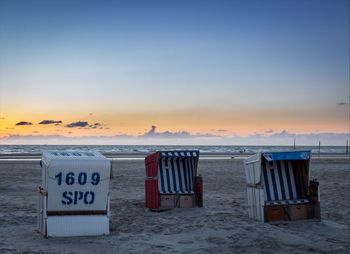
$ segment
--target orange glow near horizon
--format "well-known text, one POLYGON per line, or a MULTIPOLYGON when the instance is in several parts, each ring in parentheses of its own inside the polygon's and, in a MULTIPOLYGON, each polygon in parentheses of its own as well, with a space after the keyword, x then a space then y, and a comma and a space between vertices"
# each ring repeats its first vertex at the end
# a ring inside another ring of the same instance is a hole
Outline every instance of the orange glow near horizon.
POLYGON ((18 113, 2 115, 0 121, 0 137, 11 135, 49 135, 78 136, 109 136, 125 134, 134 136, 141 135, 148 131, 152 125, 157 126, 157 132, 172 131, 170 132, 186 131, 192 134, 213 134, 223 136, 237 135, 241 136, 245 136, 256 133, 265 133, 269 131, 278 132, 285 130, 289 132, 298 134, 327 132, 338 133, 347 133, 349 128, 346 117, 341 117, 345 113, 333 114, 329 114, 326 122, 322 115, 311 112, 298 113, 294 112, 284 113, 277 110, 273 111, 247 109, 241 112, 237 110, 228 111, 218 110, 179 110, 156 112, 131 112, 125 113, 119 112, 73 113, 61 115, 57 113, 48 115, 43 113, 37 114, 18 113), (99 123, 103 125, 94 129, 90 128, 86 129, 82 128, 68 128, 64 125, 79 121, 85 121, 91 124, 99 123), (60 120, 64 123, 57 125, 43 125, 37 124, 43 120, 60 120), (16 126, 16 122, 25 121, 33 123, 32 125, 16 126))

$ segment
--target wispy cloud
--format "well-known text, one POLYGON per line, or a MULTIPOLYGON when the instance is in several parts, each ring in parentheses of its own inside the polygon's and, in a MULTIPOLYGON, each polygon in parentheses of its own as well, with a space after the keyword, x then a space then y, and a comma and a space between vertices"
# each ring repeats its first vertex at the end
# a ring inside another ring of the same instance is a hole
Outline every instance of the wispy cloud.
POLYGON ((289 131, 283 130, 281 132, 277 133, 272 133, 274 134, 267 136, 270 137, 276 137, 289 138, 294 137, 297 135, 295 134, 287 132, 289 131))
POLYGON ((347 102, 343 102, 343 101, 336 104, 339 106, 345 106, 349 104, 347 102))
POLYGON ((44 125, 53 124, 57 124, 55 125, 60 124, 63 122, 60 120, 55 121, 57 120, 41 120, 43 121, 39 122, 39 124, 44 125))
POLYGON ((295 138, 297 145, 317 145, 320 140, 323 145, 344 145, 346 140, 349 139, 349 134, 347 133, 316 132, 314 133, 294 133, 284 130, 280 132, 266 133, 257 133, 250 135, 246 137, 237 137, 233 140, 239 144, 254 145, 292 145, 295 138))
POLYGON ((14 125, 19 126, 25 126, 32 125, 32 123, 30 122, 25 121, 21 121, 19 122, 18 122, 14 125))

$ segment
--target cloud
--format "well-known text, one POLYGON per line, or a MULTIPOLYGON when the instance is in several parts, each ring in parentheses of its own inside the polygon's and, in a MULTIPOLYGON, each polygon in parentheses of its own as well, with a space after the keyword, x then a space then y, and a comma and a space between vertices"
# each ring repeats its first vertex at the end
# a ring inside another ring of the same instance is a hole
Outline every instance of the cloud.
POLYGON ((82 121, 76 121, 78 122, 73 122, 69 124, 65 125, 65 127, 70 128, 80 127, 84 127, 89 126, 88 122, 82 121))
POLYGON ((273 134, 268 136, 268 137, 272 137, 285 138, 291 138, 296 136, 296 134, 290 133, 289 133, 285 130, 280 131, 282 132, 277 133, 273 133, 273 134))
POLYGON ((294 139, 296 140, 296 146, 309 145, 318 145, 319 140, 322 145, 337 145, 341 146, 345 145, 345 140, 350 138, 348 133, 340 133, 322 132, 300 133, 292 133, 284 130, 276 133, 255 133, 251 135, 245 137, 239 136, 232 138, 225 139, 225 142, 231 139, 231 143, 237 144, 250 145, 293 145, 294 139))
POLYGON ((265 132, 266 134, 270 134, 274 132, 271 128, 270 130, 266 130, 265 132))
POLYGON ((88 126, 88 127, 92 129, 98 129, 96 128, 100 129, 103 129, 102 125, 103 126, 101 123, 95 123, 88 126))
POLYGON ((148 138, 187 138, 191 136, 191 134, 190 133, 185 131, 175 132, 166 131, 164 132, 156 132, 156 129, 157 127, 153 125, 150 130, 145 133, 141 135, 141 137, 148 138))
POLYGON ((143 134, 143 136, 154 135, 156 134, 156 126, 152 125, 150 130, 147 132, 143 134))
POLYGON ((336 104, 339 106, 345 106, 349 104, 347 102, 343 102, 343 101, 336 104))
POLYGON ((15 124, 17 126, 21 126, 32 125, 32 123, 30 122, 24 121, 22 121, 15 124))
POLYGON ((65 125, 65 127, 70 128, 87 129, 103 129, 104 124, 100 123, 97 122, 93 124, 89 124, 89 122, 83 121, 76 121, 78 122, 73 122, 69 124, 65 125))
POLYGON ((60 120, 55 121, 57 120, 43 120, 40 122, 38 123, 42 125, 53 124, 57 125, 62 123, 62 121, 60 120))
POLYGON ((203 137, 201 138, 207 137, 205 138, 212 137, 217 137, 216 135, 208 134, 191 134, 191 133, 186 131, 172 132, 171 131, 157 132, 156 129, 157 127, 153 125, 150 130, 143 134, 138 137, 146 138, 165 139, 169 139, 178 138, 183 139, 190 138, 194 138, 203 137))

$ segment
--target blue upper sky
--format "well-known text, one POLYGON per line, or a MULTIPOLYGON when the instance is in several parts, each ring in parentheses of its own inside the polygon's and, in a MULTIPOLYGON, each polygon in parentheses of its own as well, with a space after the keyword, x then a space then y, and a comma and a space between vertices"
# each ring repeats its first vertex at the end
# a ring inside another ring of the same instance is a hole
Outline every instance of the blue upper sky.
MULTIPOLYGON (((160 116, 154 117, 155 122, 170 112, 207 112, 206 116, 210 122, 219 114, 223 126, 234 132, 239 117, 230 120, 230 114, 243 114, 254 116, 269 113, 283 121, 285 116, 302 125, 298 128, 271 124, 271 129, 284 129, 293 128, 297 131, 347 131, 347 110, 339 109, 338 104, 349 101, 349 1, 343 0, 332 1, 328 0, 222 1, 15 1, 0 0, 0 105, 4 115, 18 116, 23 112, 48 116, 62 110, 72 110, 77 113, 94 111, 103 114, 122 112, 141 114, 146 111, 159 111, 160 116), (314 121, 302 126, 303 121, 314 121)), ((184 123, 177 128, 195 130, 194 124, 187 126, 183 118, 184 123)), ((251 124, 250 132, 259 122, 247 122, 244 126, 251 124)))

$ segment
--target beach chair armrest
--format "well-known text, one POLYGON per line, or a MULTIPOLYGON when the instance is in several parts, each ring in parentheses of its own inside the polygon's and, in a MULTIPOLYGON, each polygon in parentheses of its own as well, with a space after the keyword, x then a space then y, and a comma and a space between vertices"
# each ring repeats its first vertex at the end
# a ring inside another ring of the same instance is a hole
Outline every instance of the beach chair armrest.
POLYGON ((195 177, 195 182, 194 191, 196 194, 197 199, 197 203, 198 207, 203 207, 203 179, 201 175, 199 175, 195 177))
POLYGON ((310 181, 309 186, 309 198, 312 203, 316 203, 320 201, 320 197, 319 182, 315 179, 314 179, 310 181))

